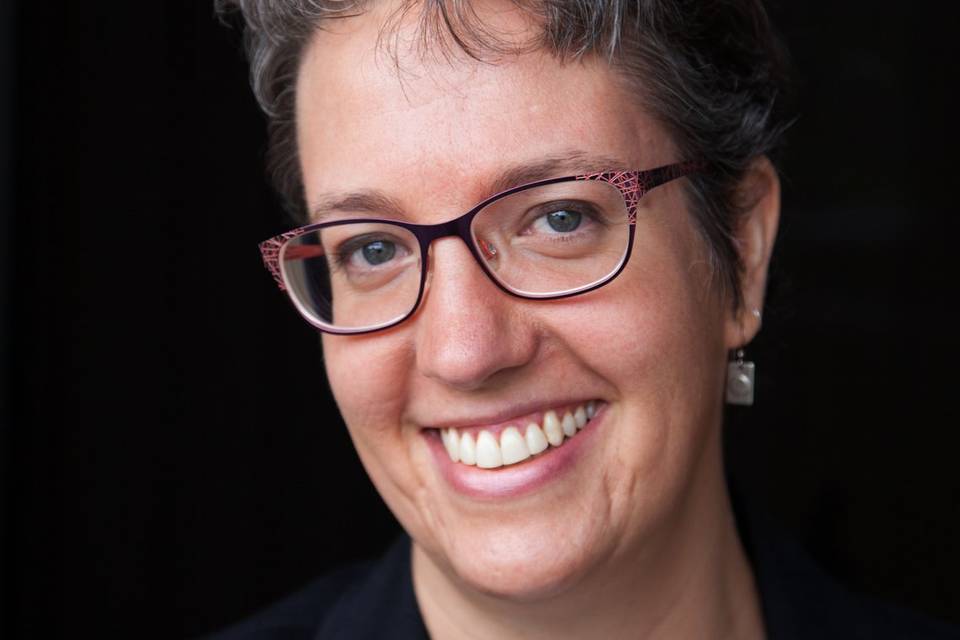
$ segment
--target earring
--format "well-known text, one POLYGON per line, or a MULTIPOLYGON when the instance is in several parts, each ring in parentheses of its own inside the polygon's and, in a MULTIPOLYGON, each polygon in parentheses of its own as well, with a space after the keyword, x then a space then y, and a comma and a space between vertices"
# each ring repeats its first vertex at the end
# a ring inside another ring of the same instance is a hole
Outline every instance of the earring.
MULTIPOLYGON (((754 403, 755 377, 756 369, 754 361, 744 361, 746 340, 743 336, 741 347, 736 350, 734 358, 728 364, 726 386, 726 402, 733 405, 750 406, 754 403)), ((751 313, 759 320, 761 316, 759 309, 754 309, 751 313)))

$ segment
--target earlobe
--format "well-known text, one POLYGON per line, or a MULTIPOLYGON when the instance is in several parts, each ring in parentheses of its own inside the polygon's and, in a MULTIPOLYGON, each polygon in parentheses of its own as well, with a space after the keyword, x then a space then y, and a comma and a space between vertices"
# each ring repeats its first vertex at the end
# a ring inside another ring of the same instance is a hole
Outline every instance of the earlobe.
POLYGON ((763 156, 753 161, 742 182, 739 201, 741 214, 733 234, 742 266, 740 277, 742 300, 740 307, 732 311, 726 332, 727 344, 730 349, 738 348, 751 341, 760 328, 760 314, 755 312, 763 309, 768 270, 779 223, 780 207, 780 182, 776 169, 767 157, 763 156))

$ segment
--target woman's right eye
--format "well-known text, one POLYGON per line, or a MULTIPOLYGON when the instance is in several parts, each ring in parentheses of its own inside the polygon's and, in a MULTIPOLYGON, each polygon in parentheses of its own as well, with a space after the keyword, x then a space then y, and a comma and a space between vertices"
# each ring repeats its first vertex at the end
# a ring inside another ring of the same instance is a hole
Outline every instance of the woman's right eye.
POLYGON ((337 253, 338 258, 337 262, 345 268, 358 270, 368 270, 386 265, 395 260, 406 255, 403 245, 389 238, 381 237, 361 237, 345 242, 337 253))
POLYGON ((396 246, 393 242, 386 240, 376 240, 365 244, 354 252, 355 259, 361 259, 370 265, 376 266, 385 263, 394 257, 396 253, 396 246))

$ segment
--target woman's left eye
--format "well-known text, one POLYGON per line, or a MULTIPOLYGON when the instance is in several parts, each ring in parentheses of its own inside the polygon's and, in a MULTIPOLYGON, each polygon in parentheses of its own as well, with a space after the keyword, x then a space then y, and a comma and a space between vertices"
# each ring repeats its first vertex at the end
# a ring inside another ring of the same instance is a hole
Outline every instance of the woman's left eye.
POLYGON ((539 217, 534 223, 534 227, 538 227, 542 231, 558 233, 569 233, 574 231, 581 225, 582 219, 582 213, 568 209, 562 209, 547 213, 539 217))

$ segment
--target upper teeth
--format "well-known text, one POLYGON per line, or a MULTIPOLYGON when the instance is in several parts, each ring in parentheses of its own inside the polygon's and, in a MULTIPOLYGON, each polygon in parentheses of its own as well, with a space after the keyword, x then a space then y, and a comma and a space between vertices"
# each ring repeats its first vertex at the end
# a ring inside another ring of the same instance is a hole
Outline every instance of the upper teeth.
POLYGON ((555 410, 547 411, 543 416, 542 426, 532 421, 522 427, 515 425, 508 426, 500 433, 499 440, 487 430, 480 430, 475 437, 469 432, 461 432, 455 428, 441 429, 442 441, 452 461, 489 469, 518 463, 544 451, 551 445, 557 447, 583 427, 595 415, 597 406, 593 400, 564 413, 561 417, 555 410))

